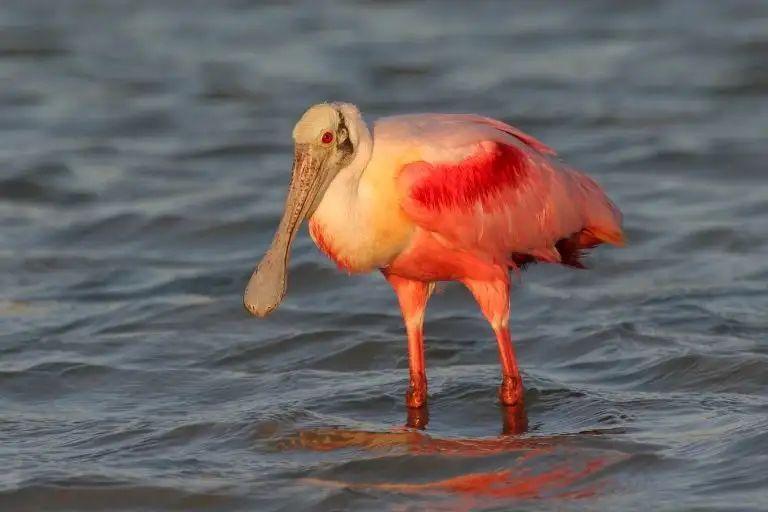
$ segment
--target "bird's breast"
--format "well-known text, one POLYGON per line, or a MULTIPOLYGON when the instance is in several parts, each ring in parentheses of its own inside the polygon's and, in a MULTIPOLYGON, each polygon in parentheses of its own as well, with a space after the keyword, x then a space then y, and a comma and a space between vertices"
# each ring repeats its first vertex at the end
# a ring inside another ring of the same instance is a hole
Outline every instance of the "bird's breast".
POLYGON ((315 215, 309 222, 309 232, 312 239, 320 251, 330 259, 342 270, 349 272, 364 272, 365 270, 359 263, 358 258, 353 258, 345 244, 340 243, 338 230, 335 233, 333 228, 326 225, 315 215))
POLYGON ((367 169, 365 174, 354 187, 341 180, 333 180, 309 222, 310 235, 319 249, 342 269, 350 273, 364 273, 387 266, 403 251, 410 241, 414 227, 401 210, 394 185, 394 179, 386 180, 377 179, 382 171, 375 167, 367 169))

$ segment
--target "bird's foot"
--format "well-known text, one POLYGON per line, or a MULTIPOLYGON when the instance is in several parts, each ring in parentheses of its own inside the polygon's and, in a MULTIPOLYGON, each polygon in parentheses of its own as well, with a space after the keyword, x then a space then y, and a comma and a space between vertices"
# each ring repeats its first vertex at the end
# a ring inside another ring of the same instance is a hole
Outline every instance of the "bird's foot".
POLYGON ((506 406, 523 407, 523 398, 524 390, 522 382, 522 379, 508 376, 504 376, 501 384, 499 387, 499 397, 501 404, 506 406))
POLYGON ((427 406, 417 408, 407 407, 407 414, 406 427, 421 430, 425 430, 429 421, 429 410, 427 406))
POLYGON ((410 408, 419 408, 425 406, 427 402, 427 381, 425 375, 417 375, 412 377, 411 375, 410 384, 406 393, 406 405, 410 408))

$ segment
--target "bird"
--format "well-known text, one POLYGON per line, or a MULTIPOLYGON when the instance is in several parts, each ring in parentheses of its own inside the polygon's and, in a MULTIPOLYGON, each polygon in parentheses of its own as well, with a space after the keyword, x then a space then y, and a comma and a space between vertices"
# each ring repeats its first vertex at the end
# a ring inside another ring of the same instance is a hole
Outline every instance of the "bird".
POLYGON ((291 246, 301 224, 307 219, 310 236, 321 252, 348 274, 380 272, 395 291, 405 325, 409 360, 409 381, 404 401, 408 408, 424 408, 428 398, 423 329, 426 305, 439 281, 458 281, 470 291, 495 334, 502 373, 497 397, 503 406, 524 407, 524 387, 509 329, 511 285, 522 267, 535 263, 557 264, 582 269, 585 252, 603 243, 623 247, 622 214, 594 179, 560 161, 554 150, 530 135, 500 120, 473 114, 432 113, 396 115, 377 119, 371 131, 356 106, 345 101, 315 104, 303 114, 293 129, 294 158, 283 215, 270 245, 247 284, 243 299, 246 310, 262 318, 275 310, 285 297, 291 246))

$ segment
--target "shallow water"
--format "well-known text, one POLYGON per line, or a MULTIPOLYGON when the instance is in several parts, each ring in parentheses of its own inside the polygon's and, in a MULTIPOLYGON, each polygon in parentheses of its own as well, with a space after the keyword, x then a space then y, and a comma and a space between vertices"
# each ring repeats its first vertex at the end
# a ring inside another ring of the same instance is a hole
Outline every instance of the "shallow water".
POLYGON ((760 0, 728 2, 515 2, 441 3, 174 1, 153 2, 6 0, 0 10, 0 456, 0 509, 5 510, 593 510, 765 510, 768 506, 768 186, 766 179, 768 116, 768 8, 760 0), (587 272, 544 266, 525 271, 513 297, 512 327, 527 389, 529 430, 521 436, 495 403, 499 364, 491 332, 463 288, 447 285, 431 300, 426 326, 431 403, 426 431, 407 429, 403 403, 407 363, 404 336, 394 296, 379 275, 351 277, 338 273, 303 234, 296 245, 287 300, 273 317, 260 321, 245 314, 240 294, 278 219, 291 161, 290 128, 306 106, 329 98, 356 102, 367 117, 414 111, 476 112, 507 120, 555 147, 566 160, 597 178, 624 212, 629 248, 595 250, 587 272))

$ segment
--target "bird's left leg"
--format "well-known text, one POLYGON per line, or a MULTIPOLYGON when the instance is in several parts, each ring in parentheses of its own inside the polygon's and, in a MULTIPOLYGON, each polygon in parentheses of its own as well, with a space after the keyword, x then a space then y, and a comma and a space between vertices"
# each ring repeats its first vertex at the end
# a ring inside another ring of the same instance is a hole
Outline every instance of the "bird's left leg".
POLYGON ((427 381, 425 367, 423 337, 423 329, 424 315, 427 302, 434 288, 434 284, 409 279, 384 272, 385 277, 394 289, 398 299, 406 327, 408 342, 410 383, 406 396, 406 405, 411 408, 418 408, 424 406, 427 400, 427 381))
POLYGON ((491 325, 496 335, 502 370, 502 382, 499 388, 499 398, 502 404, 510 406, 523 406, 523 397, 524 389, 508 327, 509 313, 509 301, 510 285, 508 280, 480 281, 466 280, 462 281, 472 293, 479 305, 484 315, 491 325))

